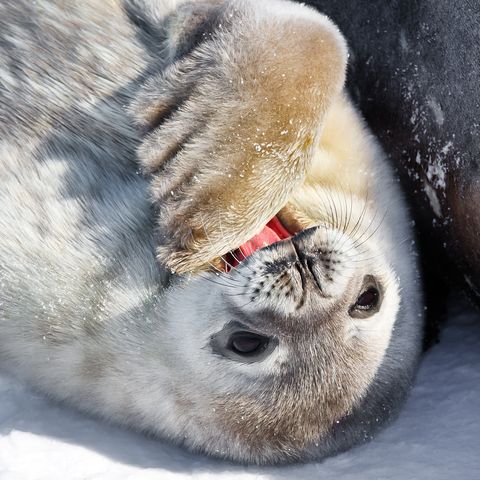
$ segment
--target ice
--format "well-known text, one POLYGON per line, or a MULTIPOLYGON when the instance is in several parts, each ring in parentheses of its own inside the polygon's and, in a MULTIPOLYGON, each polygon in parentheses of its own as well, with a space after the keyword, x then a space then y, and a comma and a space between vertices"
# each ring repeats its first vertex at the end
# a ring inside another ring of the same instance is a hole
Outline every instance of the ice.
POLYGON ((208 479, 279 479, 406 480, 410 479, 463 480, 480 479, 480 315, 463 307, 451 313, 449 322, 442 335, 442 341, 426 354, 413 392, 399 419, 370 443, 318 464, 277 468, 242 467, 189 454, 184 451, 92 419, 50 402, 20 383, 6 376, 0 376, 0 480, 94 480, 132 480, 155 479, 164 480, 189 478, 208 479))

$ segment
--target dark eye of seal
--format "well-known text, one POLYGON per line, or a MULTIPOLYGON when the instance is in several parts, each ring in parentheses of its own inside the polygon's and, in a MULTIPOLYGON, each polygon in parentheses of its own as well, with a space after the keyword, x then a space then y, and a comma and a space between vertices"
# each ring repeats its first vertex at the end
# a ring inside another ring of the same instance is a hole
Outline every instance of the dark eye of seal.
POLYGON ((365 311, 370 310, 375 307, 378 303, 379 297, 379 292, 375 287, 371 287, 360 295, 355 304, 355 308, 365 311))
POLYGON ((279 342, 277 338, 268 336, 261 333, 252 331, 246 326, 238 322, 228 322, 223 329, 210 337, 210 347, 215 355, 219 355, 233 361, 244 363, 253 363, 262 361, 274 351, 279 342))
POLYGON ((364 281, 364 286, 363 286, 360 294, 354 304, 350 307, 349 312, 350 316, 357 318, 366 318, 379 311, 382 298, 380 289, 372 276, 367 276, 364 281))
POLYGON ((231 350, 235 353, 239 355, 251 356, 263 352, 268 345, 269 341, 268 338, 260 335, 249 332, 237 332, 232 334, 229 340, 227 348, 231 350))

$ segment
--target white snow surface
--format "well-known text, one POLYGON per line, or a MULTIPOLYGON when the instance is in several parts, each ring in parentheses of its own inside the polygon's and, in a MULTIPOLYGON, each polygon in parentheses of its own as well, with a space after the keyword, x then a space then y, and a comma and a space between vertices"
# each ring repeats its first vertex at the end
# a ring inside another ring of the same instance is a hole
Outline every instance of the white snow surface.
POLYGON ((463 308, 451 313, 449 321, 443 331, 440 342, 426 353, 414 388, 407 404, 396 422, 388 427, 370 443, 319 463, 289 467, 263 468, 238 466, 190 454, 184 451, 104 423, 80 414, 51 402, 10 377, 0 374, 0 480, 87 480, 100 479, 105 480, 182 479, 187 478, 210 479, 354 479, 449 480, 480 479, 480 313, 463 308))

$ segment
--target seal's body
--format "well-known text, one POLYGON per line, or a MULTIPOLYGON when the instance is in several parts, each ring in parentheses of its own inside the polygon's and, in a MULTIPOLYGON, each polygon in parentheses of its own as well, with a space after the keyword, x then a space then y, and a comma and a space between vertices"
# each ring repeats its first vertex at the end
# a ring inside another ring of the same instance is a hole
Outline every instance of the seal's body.
POLYGON ((280 1, 192 2, 134 2, 19 1, 0 4, 0 330, 0 365, 47 394, 83 410, 217 456, 248 462, 266 463, 322 458, 366 439, 397 411, 409 388, 418 359, 422 325, 422 309, 410 228, 400 190, 384 158, 347 98, 341 93, 346 55, 342 37, 325 17, 307 8, 280 1), (284 31, 292 33, 280 47, 274 47, 284 31), (257 239, 248 253, 243 246, 254 234, 257 239), (279 211, 275 226, 267 221, 279 211), (302 54, 302 41, 311 46, 302 54))

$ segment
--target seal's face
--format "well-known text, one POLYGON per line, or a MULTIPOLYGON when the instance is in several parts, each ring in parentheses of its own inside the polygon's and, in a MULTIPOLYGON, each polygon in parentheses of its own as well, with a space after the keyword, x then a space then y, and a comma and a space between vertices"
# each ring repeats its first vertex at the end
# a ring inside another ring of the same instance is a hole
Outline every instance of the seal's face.
POLYGON ((185 283, 182 296, 184 304, 171 327, 178 333, 177 346, 183 354, 181 376, 189 378, 179 384, 189 386, 177 393, 180 403, 189 407, 181 412, 188 420, 190 437, 185 439, 188 444, 201 445, 212 453, 249 461, 266 462, 300 458, 304 450, 314 446, 331 427, 342 419, 363 396, 381 362, 388 344, 399 305, 398 283, 373 235, 360 237, 351 230, 324 225, 306 229, 293 236, 256 251, 227 274, 209 273, 185 283))

